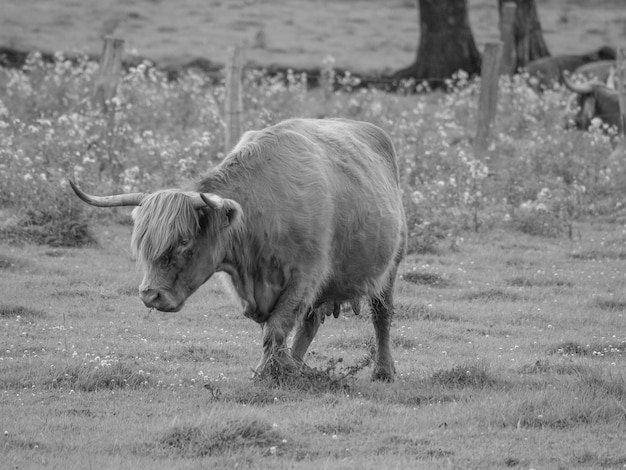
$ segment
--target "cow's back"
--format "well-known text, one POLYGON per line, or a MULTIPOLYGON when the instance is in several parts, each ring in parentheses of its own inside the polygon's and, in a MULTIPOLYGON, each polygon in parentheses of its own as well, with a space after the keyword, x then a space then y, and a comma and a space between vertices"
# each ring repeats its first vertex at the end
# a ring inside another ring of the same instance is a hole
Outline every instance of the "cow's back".
POLYGON ((208 176, 202 189, 239 201, 244 210, 244 219, 257 250, 252 255, 262 259, 273 258, 280 264, 301 272, 309 278, 314 292, 303 293, 309 302, 321 294, 328 300, 344 300, 378 291, 387 280, 389 266, 404 242, 405 225, 398 178, 398 171, 394 148, 386 133, 372 124, 342 120, 293 119, 260 131, 248 132, 220 166, 208 176))

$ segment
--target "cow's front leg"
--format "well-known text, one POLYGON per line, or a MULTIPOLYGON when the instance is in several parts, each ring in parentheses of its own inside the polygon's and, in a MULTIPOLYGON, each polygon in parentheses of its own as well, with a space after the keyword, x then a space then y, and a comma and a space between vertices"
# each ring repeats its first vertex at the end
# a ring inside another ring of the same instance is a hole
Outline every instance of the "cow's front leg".
POLYGON ((274 311, 268 319, 262 326, 262 344, 263 348, 262 357, 256 369, 256 373, 262 373, 265 369, 272 358, 278 359, 280 364, 291 365, 296 365, 291 358, 286 342, 288 336, 294 326, 296 315, 294 309, 286 309, 282 308, 274 311))

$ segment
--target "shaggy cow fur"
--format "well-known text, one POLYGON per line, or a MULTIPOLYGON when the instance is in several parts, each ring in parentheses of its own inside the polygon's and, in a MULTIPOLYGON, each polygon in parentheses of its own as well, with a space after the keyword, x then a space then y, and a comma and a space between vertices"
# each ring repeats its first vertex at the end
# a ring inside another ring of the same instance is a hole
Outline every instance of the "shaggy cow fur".
POLYGON ((383 380, 393 380, 394 368, 389 341, 389 330, 392 313, 392 293, 398 265, 405 253, 406 229, 395 151, 388 134, 372 124, 345 120, 292 119, 260 131, 247 132, 222 163, 202 176, 193 186, 184 190, 163 190, 142 198, 133 215, 136 222, 131 242, 145 273, 140 292, 145 305, 166 311, 179 311, 187 297, 216 272, 226 272, 245 315, 263 325, 263 355, 259 367, 263 368, 272 354, 287 354, 286 338, 297 324, 290 355, 299 359, 304 357, 324 315, 310 314, 317 309, 365 297, 369 299, 377 341, 376 367, 372 377, 383 380), (198 207, 198 193, 206 204, 198 207))

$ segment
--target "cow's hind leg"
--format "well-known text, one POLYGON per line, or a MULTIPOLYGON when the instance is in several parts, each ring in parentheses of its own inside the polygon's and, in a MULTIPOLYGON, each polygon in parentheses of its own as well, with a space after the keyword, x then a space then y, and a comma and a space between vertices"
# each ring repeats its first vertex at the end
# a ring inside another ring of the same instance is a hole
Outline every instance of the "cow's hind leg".
POLYGON ((304 313, 296 328, 291 347, 291 354, 294 359, 298 361, 303 362, 306 353, 317 332, 325 314, 326 313, 314 310, 304 313))
POLYGON ((390 329, 393 312, 393 303, 392 296, 394 280, 395 276, 390 278, 389 284, 379 295, 371 297, 369 300, 372 312, 372 321, 374 326, 377 346, 375 361, 375 367, 372 376, 372 380, 378 380, 390 382, 394 381, 395 368, 391 352, 390 341, 390 329))

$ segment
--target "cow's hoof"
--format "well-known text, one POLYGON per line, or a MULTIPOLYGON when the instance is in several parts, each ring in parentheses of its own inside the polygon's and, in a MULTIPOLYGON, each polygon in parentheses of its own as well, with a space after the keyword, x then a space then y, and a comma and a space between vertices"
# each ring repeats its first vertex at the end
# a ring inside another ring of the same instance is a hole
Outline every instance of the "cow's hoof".
POLYGON ((390 371, 386 369, 376 367, 373 372, 371 379, 374 381, 393 382, 395 377, 395 371, 390 371))
POLYGON ((254 371, 254 377, 278 377, 292 374, 296 374, 300 372, 304 366, 303 362, 291 357, 292 356, 281 350, 273 353, 268 358, 264 358, 259 364, 254 371))

